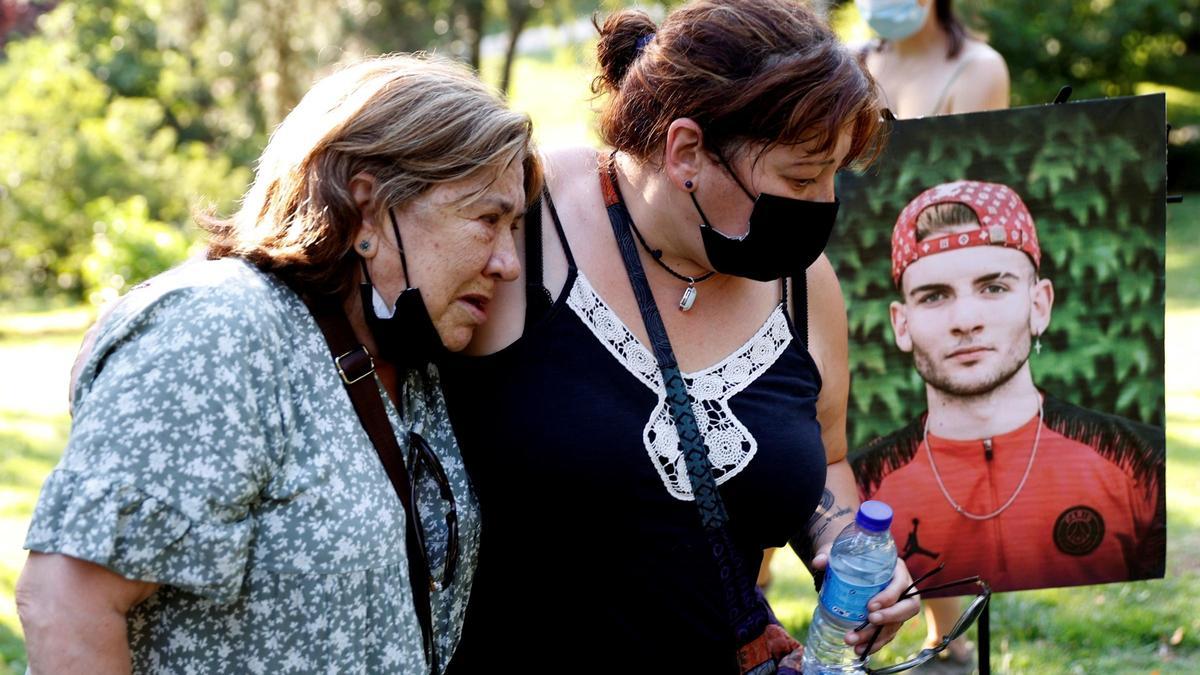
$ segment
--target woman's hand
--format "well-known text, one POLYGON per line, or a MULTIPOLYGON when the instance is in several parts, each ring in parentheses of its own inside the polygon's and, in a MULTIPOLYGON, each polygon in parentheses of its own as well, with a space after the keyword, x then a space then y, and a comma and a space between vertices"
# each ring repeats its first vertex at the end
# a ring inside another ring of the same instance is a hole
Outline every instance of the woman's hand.
MULTIPOLYGON (((865 647, 876 627, 881 627, 881 633, 872 646, 872 653, 876 652, 885 645, 892 641, 903 623, 917 615, 920 610, 919 599, 913 597, 897 602, 898 598, 912 582, 912 578, 903 560, 897 559, 894 575, 888 586, 873 597, 868 604, 868 619, 871 624, 860 631, 851 631, 846 634, 845 641, 848 645, 854 645, 856 653, 862 656, 865 647)), ((825 570, 828 564, 829 554, 832 544, 821 546, 813 560, 813 569, 825 570)))

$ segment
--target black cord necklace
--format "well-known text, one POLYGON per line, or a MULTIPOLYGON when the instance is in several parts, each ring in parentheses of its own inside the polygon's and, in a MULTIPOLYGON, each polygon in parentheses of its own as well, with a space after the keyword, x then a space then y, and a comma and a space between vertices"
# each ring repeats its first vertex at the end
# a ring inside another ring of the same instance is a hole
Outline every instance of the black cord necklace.
MULTIPOLYGON (((716 271, 710 271, 698 276, 694 277, 678 273, 662 261, 663 250, 651 248, 631 217, 627 218, 629 225, 640 245, 653 260, 657 264, 675 278, 688 284, 679 302, 679 309, 684 312, 691 309, 697 297, 695 285, 709 279, 715 275, 716 271)), ((624 206, 624 199, 620 192, 617 179, 615 156, 615 150, 609 157, 608 169, 610 180, 613 185, 614 190, 624 206)))

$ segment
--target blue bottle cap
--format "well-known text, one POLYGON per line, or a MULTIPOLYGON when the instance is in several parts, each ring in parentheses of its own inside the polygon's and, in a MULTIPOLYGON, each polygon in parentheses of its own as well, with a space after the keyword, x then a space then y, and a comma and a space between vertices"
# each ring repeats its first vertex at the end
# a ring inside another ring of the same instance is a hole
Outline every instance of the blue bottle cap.
POLYGON ((878 532, 884 531, 889 528, 893 518, 893 511, 887 504, 879 501, 870 500, 862 503, 856 516, 856 522, 863 529, 878 532))

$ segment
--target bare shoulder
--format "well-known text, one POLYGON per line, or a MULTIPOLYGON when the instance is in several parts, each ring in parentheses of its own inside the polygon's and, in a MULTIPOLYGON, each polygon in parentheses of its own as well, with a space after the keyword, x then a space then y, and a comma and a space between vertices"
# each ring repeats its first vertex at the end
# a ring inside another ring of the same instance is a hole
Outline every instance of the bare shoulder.
POLYGON ((810 291, 823 290, 837 290, 840 297, 840 286, 836 272, 826 254, 822 253, 814 263, 809 268, 807 272, 810 291))
POLYGON ((848 365, 848 330, 845 306, 839 281, 835 269, 823 253, 807 270, 805 275, 806 289, 793 289, 793 292, 806 292, 807 304, 808 350, 814 361, 823 380, 837 377, 848 365))
POLYGON ((810 317, 810 349, 819 365, 825 365, 831 362, 840 360, 844 361, 847 350, 847 321, 845 305, 840 284, 835 270, 826 255, 822 254, 808 270, 807 278, 808 288, 808 302, 810 317))
POLYGON ((835 270, 826 256, 822 255, 808 270, 809 314, 809 351, 819 371, 822 383, 817 405, 817 413, 822 429, 822 438, 826 451, 827 461, 831 463, 844 459, 847 451, 845 429, 849 389, 849 358, 847 317, 841 289, 835 270))
POLYGON ((551 149, 543 151, 544 168, 548 186, 552 193, 562 193, 565 197, 554 201, 567 203, 566 194, 571 193, 583 186, 585 181, 594 181, 600 155, 597 150, 584 146, 574 146, 551 149))
MULTIPOLYGON (((586 269, 595 247, 601 244, 609 229, 603 226, 607 219, 598 173, 602 152, 592 147, 571 147, 546 152, 547 184, 558 217, 578 263, 586 269)), ((558 255, 557 239, 553 242, 547 241, 547 266, 548 282, 555 281, 551 272, 552 259, 548 256, 558 255)), ((565 260, 561 271, 565 278, 565 260)))
POLYGON ((1008 76, 1007 66, 1004 57, 987 43, 977 40, 969 40, 959 58, 967 62, 966 70, 973 75, 989 75, 995 77, 999 76, 1007 80, 1008 76))
POLYGON ((975 83, 988 87, 995 87, 1002 84, 1007 92, 1009 84, 1009 73, 1005 59, 1001 54, 985 42, 971 39, 960 58, 966 62, 962 79, 964 84, 975 83))
POLYGON ((547 165, 564 166, 574 163, 590 161, 594 162, 601 152, 587 145, 566 145, 566 147, 542 149, 540 154, 546 161, 547 165))
MULTIPOLYGON (((556 216, 570 241, 576 241, 586 234, 587 229, 579 225, 593 203, 602 201, 595 175, 597 164, 597 150, 585 147, 542 149, 541 155, 547 190, 554 205, 554 216, 545 200, 541 206, 541 225, 542 284, 554 298, 563 292, 568 274, 566 257, 552 219, 556 216)), ((529 229, 521 227, 516 242, 522 271, 516 281, 497 285, 492 302, 489 320, 477 330, 465 353, 471 356, 482 356, 495 353, 513 344, 523 336, 526 322, 526 290, 528 267, 525 238, 529 229)))
POLYGON ((970 40, 959 58, 964 64, 962 73, 957 79, 956 86, 951 99, 951 112, 958 113, 1008 108, 1009 104, 1010 84, 1009 72, 1003 56, 986 43, 976 40, 970 40))
POLYGON ((576 219, 568 216, 583 208, 592 206, 592 201, 600 199, 599 187, 596 178, 600 155, 597 150, 589 147, 564 147, 543 152, 547 186, 555 206, 565 226, 576 219))

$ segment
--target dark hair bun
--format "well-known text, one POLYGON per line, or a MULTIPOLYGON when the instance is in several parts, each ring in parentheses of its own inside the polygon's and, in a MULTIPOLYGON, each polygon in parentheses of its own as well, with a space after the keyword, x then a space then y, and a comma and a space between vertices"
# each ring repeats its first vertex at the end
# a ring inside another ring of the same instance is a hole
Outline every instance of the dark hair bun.
POLYGON ((592 88, 598 93, 602 90, 617 90, 629 69, 640 53, 638 46, 639 40, 653 35, 657 29, 656 24, 645 12, 638 10, 622 10, 611 14, 600 26, 595 16, 593 22, 600 34, 597 50, 597 59, 601 72, 592 88))

